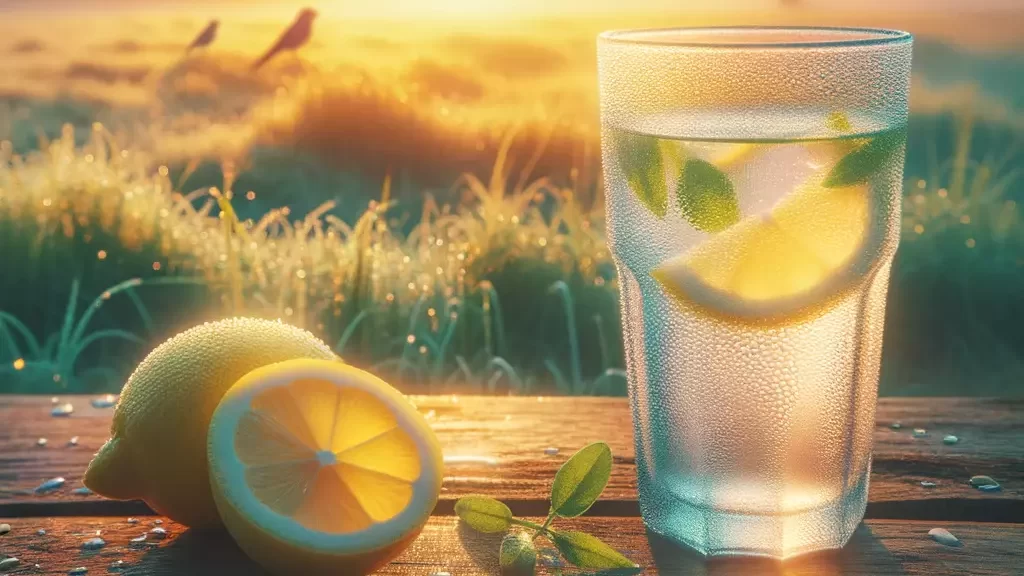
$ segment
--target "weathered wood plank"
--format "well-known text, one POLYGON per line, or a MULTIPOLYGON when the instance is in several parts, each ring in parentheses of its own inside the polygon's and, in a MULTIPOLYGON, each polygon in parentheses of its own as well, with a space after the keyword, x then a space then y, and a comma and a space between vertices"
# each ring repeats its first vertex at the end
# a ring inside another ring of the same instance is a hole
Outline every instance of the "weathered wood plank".
MULTIPOLYGON (((905 517, 1024 522, 1024 401, 950 398, 884 398, 879 401, 869 517, 905 517), (984 493, 969 487, 965 481, 973 474, 988 474, 1003 483, 1002 492, 984 493), (950 447, 941 442, 945 434, 956 434, 961 442, 950 447), (912 428, 927 428, 927 438, 912 438, 912 428), (933 489, 920 486, 922 479, 938 483, 933 489), (903 424, 899 431, 889 428, 894 421, 903 424)), ((445 447, 446 456, 491 457, 493 464, 472 460, 448 464, 442 498, 447 502, 467 493, 485 493, 525 502, 545 499, 554 472, 575 449, 597 440, 609 442, 617 460, 604 498, 630 502, 636 499, 631 417, 625 399, 583 398, 416 397, 421 410, 427 415, 445 447), (547 447, 559 448, 559 454, 545 454, 547 447)), ((49 397, 0 396, 0 514, 5 502, 76 500, 96 499, 71 495, 90 458, 107 437, 112 410, 91 408, 87 397, 67 397, 76 407, 71 418, 51 418, 49 397), (56 476, 67 477, 68 485, 56 493, 39 497, 29 492, 43 480, 56 476), (37 438, 47 436, 48 447, 36 447, 37 438), (65 445, 72 436, 80 437, 76 448, 65 445)), ((616 514, 614 504, 605 504, 601 513, 616 514)))
MULTIPOLYGON (((951 549, 928 539, 927 532, 934 524, 912 521, 873 520, 863 524, 845 550, 794 558, 782 563, 747 559, 705 561, 697 555, 646 532, 639 518, 587 518, 560 524, 565 528, 587 530, 621 551, 651 574, 699 576, 748 576, 769 575, 805 576, 858 575, 871 576, 903 574, 935 576, 968 574, 997 576, 1020 574, 1024 555, 1024 524, 1001 524, 951 523, 943 526, 959 537, 964 547, 951 549)), ((141 518, 140 524, 128 524, 125 518, 77 518, 6 519, 13 531, 0 538, 0 553, 20 558, 23 573, 57 575, 79 566, 89 568, 89 574, 106 574, 113 562, 122 561, 123 574, 139 576, 217 576, 239 574, 261 576, 265 573, 243 555, 226 534, 219 532, 196 533, 166 519, 162 525, 170 535, 165 540, 148 544, 133 544, 129 541, 153 527, 154 518, 141 518), (109 543, 100 551, 83 551, 80 544, 97 533, 109 543)), ((497 575, 497 549, 500 536, 477 534, 460 525, 454 517, 434 517, 412 546, 379 574, 390 576, 425 576, 439 571, 461 576, 497 575)), ((552 574, 550 566, 543 566, 538 573, 552 574)))

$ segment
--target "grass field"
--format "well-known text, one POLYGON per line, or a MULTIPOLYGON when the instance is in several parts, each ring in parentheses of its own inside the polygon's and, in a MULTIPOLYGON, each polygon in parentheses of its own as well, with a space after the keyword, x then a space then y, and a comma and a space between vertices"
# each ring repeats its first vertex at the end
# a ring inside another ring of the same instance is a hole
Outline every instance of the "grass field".
MULTIPOLYGON (((483 31, 467 24, 428 33, 398 26, 389 34, 321 34, 303 59, 283 59, 258 76, 246 71, 252 53, 274 35, 272 22, 241 22, 225 29, 224 48, 183 58, 182 45, 202 21, 184 19, 101 22, 89 36, 69 35, 70 22, 18 27, 9 47, 0 95, 0 392, 116 391, 133 365, 162 338, 202 320, 236 313, 276 318, 312 329, 351 362, 374 369, 409 390, 465 390, 507 393, 621 394, 624 390, 616 279, 604 239, 593 67, 592 21, 568 30, 556 24, 483 31)), ((1024 226, 1021 222, 1022 121, 1013 86, 994 88, 925 75, 916 79, 908 146, 903 238, 894 273, 887 322, 882 391, 891 394, 1024 394, 1024 300, 1024 226)))

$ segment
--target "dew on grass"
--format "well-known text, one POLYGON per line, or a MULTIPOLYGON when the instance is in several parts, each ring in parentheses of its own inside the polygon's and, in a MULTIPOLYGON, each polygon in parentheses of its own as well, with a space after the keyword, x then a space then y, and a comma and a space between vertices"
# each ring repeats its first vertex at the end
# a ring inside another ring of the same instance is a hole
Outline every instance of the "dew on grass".
POLYGON ((56 477, 45 481, 34 489, 35 493, 40 494, 51 492, 60 488, 63 487, 66 482, 65 478, 61 477, 56 477))
POLYGON ((943 528, 933 528, 927 534, 935 541, 946 546, 955 547, 962 547, 962 542, 947 530, 943 528))

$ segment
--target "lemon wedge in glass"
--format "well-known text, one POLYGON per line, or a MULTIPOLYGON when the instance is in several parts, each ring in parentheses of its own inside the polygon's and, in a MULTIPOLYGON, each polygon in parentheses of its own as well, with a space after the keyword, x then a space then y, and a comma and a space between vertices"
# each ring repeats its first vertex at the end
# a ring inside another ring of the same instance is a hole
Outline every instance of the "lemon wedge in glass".
POLYGON ((801 313, 811 313, 827 308, 827 304, 865 275, 876 260, 885 232, 887 208, 874 202, 868 184, 831 188, 815 183, 806 183, 783 199, 768 213, 751 216, 716 234, 684 254, 666 261, 652 271, 652 275, 681 305, 694 305, 718 316, 749 321, 785 320, 801 313))
POLYGON ((274 574, 368 574, 391 560, 411 542, 426 523, 438 499, 442 477, 442 457, 439 443, 423 417, 401 393, 371 374, 333 361, 295 360, 270 365, 248 373, 227 392, 216 409, 210 427, 207 452, 214 499, 226 527, 245 552, 274 574))

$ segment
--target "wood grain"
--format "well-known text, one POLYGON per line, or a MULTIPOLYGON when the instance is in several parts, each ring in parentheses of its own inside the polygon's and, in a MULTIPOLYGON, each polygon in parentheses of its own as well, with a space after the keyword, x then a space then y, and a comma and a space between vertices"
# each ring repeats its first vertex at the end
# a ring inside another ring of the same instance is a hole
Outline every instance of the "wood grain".
MULTIPOLYGON (((935 525, 917 521, 874 520, 863 523, 849 545, 840 551, 810 555, 779 562, 744 559, 706 561, 695 553, 676 546, 655 535, 648 535, 639 519, 587 518, 559 523, 563 528, 589 531, 628 556, 649 574, 700 576, 744 576, 917 575, 938 576, 967 574, 1001 576, 1021 573, 1024 557, 1024 524, 1001 524, 951 523, 942 525, 962 540, 962 548, 948 548, 929 539, 926 532, 935 525)), ((235 575, 266 576, 262 570, 245 557, 227 535, 221 532, 197 533, 166 519, 162 525, 170 535, 163 541, 133 545, 129 541, 153 528, 154 517, 140 518, 140 524, 128 524, 125 518, 84 518, 2 519, 13 527, 11 533, 0 537, 0 553, 19 558, 22 565, 12 573, 61 575, 78 566, 89 568, 89 574, 106 574, 114 561, 124 561, 121 573, 139 576, 226 576, 235 575), (108 542, 100 551, 83 551, 80 544, 97 533, 108 542)), ((497 552, 500 536, 476 534, 451 517, 434 517, 414 544, 379 574, 390 576, 424 576, 444 571, 457 576, 497 575, 497 552)), ((552 574, 551 566, 541 566, 537 573, 552 574)), ((546 543, 541 549, 554 553, 546 543)))
MULTIPOLYGON (((883 398, 879 400, 868 517, 1024 522, 1024 400, 947 398, 883 398), (1002 483, 1002 492, 986 493, 967 486, 967 480, 974 474, 988 474, 1002 483), (948 447, 941 442, 945 434, 956 434, 961 442, 948 447), (913 427, 928 429, 926 438, 912 438, 913 427), (920 486, 922 479, 938 483, 933 489, 920 486), (894 421, 903 424, 899 431, 889 428, 894 421)), ((438 434, 448 456, 472 456, 494 458, 493 464, 472 461, 448 464, 439 513, 450 509, 452 500, 469 493, 485 493, 509 499, 520 514, 540 514, 555 471, 573 451, 593 441, 608 441, 617 460, 603 502, 594 512, 599 515, 636 515, 636 486, 630 413, 626 399, 592 398, 431 396, 414 398, 438 434), (545 454, 548 447, 559 448, 558 455, 545 454)), ((92 409, 88 397, 64 397, 76 407, 71 418, 51 418, 49 397, 0 396, 0 514, 55 514, 53 507, 25 508, 25 504, 98 500, 96 496, 71 495, 89 460, 108 435, 112 409, 92 409), (58 475, 69 479, 65 488, 49 495, 35 495, 30 491, 42 481, 58 475), (49 441, 47 448, 36 447, 36 440, 44 435, 49 441), (76 448, 65 445, 72 436, 80 437, 76 448)), ((122 506, 113 513, 147 511, 122 506)), ((104 508, 89 508, 104 515, 104 508)))

